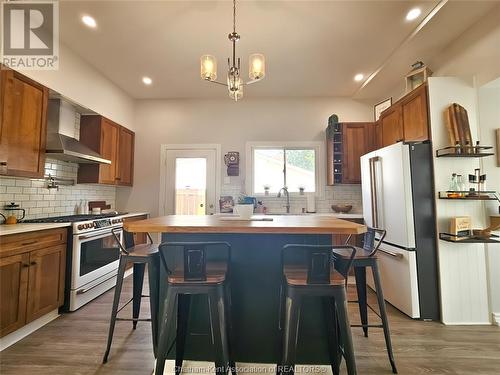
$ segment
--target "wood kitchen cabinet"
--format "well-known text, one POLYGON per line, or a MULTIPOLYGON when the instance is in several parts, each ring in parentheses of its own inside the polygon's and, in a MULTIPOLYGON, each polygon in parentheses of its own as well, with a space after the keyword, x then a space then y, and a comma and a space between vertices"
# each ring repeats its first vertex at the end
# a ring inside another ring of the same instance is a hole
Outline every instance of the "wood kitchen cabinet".
POLYGON ((401 105, 391 106, 390 108, 383 112, 384 116, 381 116, 380 121, 382 132, 382 147, 383 147, 399 142, 403 140, 403 129, 401 111, 401 105))
POLYGON ((81 117, 80 130, 80 141, 93 150, 101 154, 103 158, 111 160, 111 164, 80 164, 78 172, 78 183, 95 183, 117 185, 132 186, 133 178, 134 132, 123 127, 100 115, 89 115, 81 117))
POLYGON ((423 84, 403 97, 382 113, 379 120, 381 129, 382 139, 382 148, 400 141, 410 142, 425 141, 430 139, 428 115, 427 85, 423 84))
POLYGON ((119 132, 118 149, 118 153, 116 173, 116 180, 118 185, 129 186, 133 186, 134 149, 134 145, 135 137, 133 132, 123 127, 120 127, 119 132))
POLYGON ((29 257, 30 264, 29 269, 28 300, 26 318, 26 322, 30 322, 46 314, 62 305, 64 301, 65 256, 66 248, 65 244, 30 252, 29 257))
POLYGON ((25 325, 26 321, 27 296, 28 284, 29 260, 29 254, 20 254, 3 258, 0 259, 0 338, 11 332, 12 332, 25 325))
POLYGON ((427 85, 421 85, 403 98, 401 102, 402 112, 403 134, 405 141, 424 141, 429 139, 428 110, 427 89, 427 85))
POLYGON ((361 180, 360 157, 376 148, 376 131, 375 124, 370 122, 366 123, 354 123, 335 123, 333 128, 327 129, 327 185, 342 184, 360 184, 361 180))
POLYGON ((0 338, 54 310, 63 305, 64 295, 64 284, 66 260, 66 250, 67 232, 65 228, 56 229, 2 236, 0 252, 0 338))
POLYGON ((7 170, 6 175, 14 176, 40 178, 44 176, 45 166, 45 150, 47 130, 47 117, 48 89, 15 71, 2 67, 0 75, 0 163, 5 163, 7 170))

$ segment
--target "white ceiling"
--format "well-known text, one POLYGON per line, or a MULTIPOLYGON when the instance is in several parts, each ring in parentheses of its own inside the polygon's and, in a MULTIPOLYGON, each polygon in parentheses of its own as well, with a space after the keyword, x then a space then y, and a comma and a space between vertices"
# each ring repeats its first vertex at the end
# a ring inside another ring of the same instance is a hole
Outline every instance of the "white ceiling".
MULTIPOLYGON (((264 81, 245 88, 245 97, 287 97, 342 96, 362 98, 377 98, 384 92, 393 88, 409 69, 409 65, 417 60, 429 61, 436 53, 458 37, 486 13, 499 3, 494 1, 449 1, 419 33, 407 44, 401 44, 440 1, 238 1, 237 10, 237 31, 242 35, 236 51, 242 59, 243 72, 247 75, 248 55, 256 51, 266 55, 267 75, 264 81), (360 90, 362 84, 353 80, 355 73, 371 74, 385 63, 385 68, 367 85, 360 90), (412 23, 405 20, 406 12, 416 6, 422 8, 422 15, 412 23)), ((219 60, 218 78, 224 80, 227 58, 230 54, 230 43, 226 37, 232 28, 232 3, 228 1, 64 1, 60 3, 61 40, 131 96, 135 98, 213 98, 227 96, 226 89, 202 81, 199 77, 199 57, 203 54, 214 54, 219 60), (97 30, 89 29, 79 19, 85 14, 93 16, 98 24, 97 30), (153 85, 145 87, 140 79, 145 75, 153 78, 153 85)))

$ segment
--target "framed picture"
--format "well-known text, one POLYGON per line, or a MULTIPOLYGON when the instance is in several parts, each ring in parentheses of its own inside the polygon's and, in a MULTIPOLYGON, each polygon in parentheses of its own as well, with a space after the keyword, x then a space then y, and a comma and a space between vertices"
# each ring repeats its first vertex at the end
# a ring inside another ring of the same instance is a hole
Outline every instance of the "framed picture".
POLYGON ((234 201, 232 196, 221 196, 219 200, 220 210, 221 213, 232 213, 233 211, 234 201))
POLYGON ((392 104, 392 97, 391 97, 379 103, 374 106, 374 117, 376 122, 379 119, 380 115, 385 109, 389 108, 392 104))

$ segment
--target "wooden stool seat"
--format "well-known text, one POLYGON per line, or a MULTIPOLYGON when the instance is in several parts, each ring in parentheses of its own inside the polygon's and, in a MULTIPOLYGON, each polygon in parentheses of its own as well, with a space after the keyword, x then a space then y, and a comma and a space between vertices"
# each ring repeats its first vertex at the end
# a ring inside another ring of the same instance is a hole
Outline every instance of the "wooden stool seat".
POLYGON ((220 284, 225 282, 228 267, 226 262, 207 262, 206 267, 206 280, 186 280, 184 273, 184 269, 180 268, 173 271, 168 277, 168 283, 173 284, 202 284, 206 285, 209 284, 220 284))
MULTIPOLYGON (((373 255, 371 250, 366 250, 362 248, 356 247, 356 252, 353 260, 362 259, 373 258, 377 255, 373 255)), ((351 257, 351 251, 347 249, 334 249, 334 254, 340 258, 347 260, 351 257)))
POLYGON ((127 250, 129 254, 127 255, 130 257, 147 257, 156 253, 158 253, 158 244, 152 244, 149 243, 145 244, 141 244, 135 245, 127 250))
POLYGON ((308 284, 308 268, 303 265, 288 265, 284 265, 283 270, 284 276, 287 284, 291 286, 301 286, 314 287, 314 285, 318 285, 322 287, 326 285, 335 286, 343 286, 345 282, 345 278, 336 270, 332 266, 330 274, 330 284, 308 284))

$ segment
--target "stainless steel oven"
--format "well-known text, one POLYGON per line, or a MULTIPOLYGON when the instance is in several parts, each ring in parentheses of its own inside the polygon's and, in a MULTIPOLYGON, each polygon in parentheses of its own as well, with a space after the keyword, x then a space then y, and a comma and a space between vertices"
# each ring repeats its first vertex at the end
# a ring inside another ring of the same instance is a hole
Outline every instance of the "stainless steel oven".
MULTIPOLYGON (((77 224, 73 234, 71 275, 70 298, 69 310, 72 312, 106 291, 115 285, 120 253, 118 245, 115 238, 112 233, 112 229, 122 226, 121 220, 117 222, 106 219, 92 223, 92 227, 90 231, 86 231, 84 226, 83 233, 79 233, 77 224)), ((117 233, 121 242, 123 242, 123 233, 121 229, 117 233)))
MULTIPOLYGON (((30 220, 30 222, 72 222, 69 238, 66 269, 64 311, 73 311, 94 299, 109 289, 115 286, 120 253, 118 245, 111 231, 116 228, 121 228, 123 224, 123 216, 111 213, 100 215, 74 215, 30 220)), ((118 236, 123 243, 123 232, 119 229, 118 236)))

